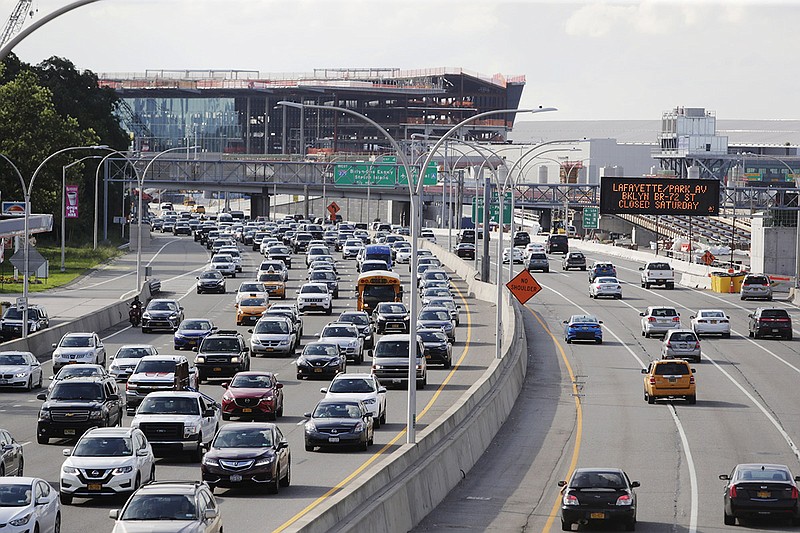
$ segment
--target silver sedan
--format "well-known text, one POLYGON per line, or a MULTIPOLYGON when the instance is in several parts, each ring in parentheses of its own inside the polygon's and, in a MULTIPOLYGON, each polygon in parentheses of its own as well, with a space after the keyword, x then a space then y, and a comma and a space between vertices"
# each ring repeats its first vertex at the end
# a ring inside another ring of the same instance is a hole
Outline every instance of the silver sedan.
POLYGON ((597 298, 601 296, 609 297, 617 299, 622 299, 622 288, 618 279, 614 277, 599 277, 589 284, 589 294, 590 298, 597 298))
POLYGON ((724 338, 729 338, 731 333, 730 326, 730 317, 725 314, 722 310, 708 309, 700 309, 697 314, 691 316, 691 328, 698 336, 711 334, 716 335, 720 335, 724 338))
POLYGON ((31 352, 5 351, 7 352, 0 352, 0 387, 8 387, 23 388, 27 390, 31 390, 35 387, 41 387, 43 378, 41 365, 31 352))

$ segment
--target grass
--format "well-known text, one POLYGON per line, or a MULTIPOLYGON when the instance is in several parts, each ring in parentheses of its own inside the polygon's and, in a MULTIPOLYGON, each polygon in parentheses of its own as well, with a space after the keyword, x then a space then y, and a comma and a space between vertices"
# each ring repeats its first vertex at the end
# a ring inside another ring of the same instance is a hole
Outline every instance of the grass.
MULTIPOLYGON (((60 247, 37 247, 38 251, 49 261, 49 278, 37 278, 33 275, 29 281, 29 292, 40 292, 62 286, 67 284, 97 265, 123 254, 115 247, 98 247, 97 251, 90 247, 80 248, 66 247, 65 252, 65 272, 60 272, 61 254, 60 247)), ((8 260, 11 254, 7 251, 6 260, 0 263, 0 294, 20 294, 23 289, 22 276, 20 275, 18 281, 13 281, 13 267, 8 260)))

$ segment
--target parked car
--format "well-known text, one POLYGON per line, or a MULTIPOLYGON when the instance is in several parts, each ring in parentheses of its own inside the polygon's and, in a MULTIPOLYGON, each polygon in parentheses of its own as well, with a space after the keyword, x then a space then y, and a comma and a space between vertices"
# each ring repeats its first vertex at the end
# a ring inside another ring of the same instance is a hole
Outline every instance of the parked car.
POLYGON ((792 321, 790 316, 785 309, 759 307, 753 313, 749 314, 748 333, 750 337, 755 338, 770 336, 777 337, 781 337, 787 340, 792 340, 793 336, 792 321))
POLYGON ((687 361, 676 359, 663 359, 650 362, 647 368, 640 371, 644 374, 644 398, 649 404, 653 404, 656 400, 665 399, 683 398, 690 404, 696 404, 696 384, 694 375, 695 369, 691 368, 687 361))
POLYGON ((322 399, 315 407, 313 411, 303 414, 308 420, 304 427, 305 451, 312 451, 317 447, 321 448, 356 447, 365 452, 374 442, 374 424, 372 412, 368 410, 362 401, 354 399, 322 399))
POLYGON ((795 527, 800 526, 800 504, 798 504, 798 483, 800 476, 793 476, 788 467, 782 464, 737 464, 730 474, 719 475, 720 480, 726 481, 723 499, 723 507, 724 525, 735 526, 737 520, 770 517, 786 518, 795 527))
POLYGON ((746 274, 742 281, 740 292, 740 300, 755 299, 763 299, 771 302, 773 296, 772 289, 769 277, 762 274, 746 274))
POLYGON ((568 481, 559 481, 558 486, 562 488, 561 519, 562 530, 570 531, 574 523, 622 524, 628 532, 635 530, 637 518, 637 498, 634 489, 640 486, 639 481, 631 481, 626 473, 618 468, 577 468, 568 481))
POLYGON ((237 372, 230 382, 223 382, 222 387, 226 389, 221 401, 222 419, 227 421, 233 416, 249 419, 254 419, 263 417, 273 420, 283 415, 284 405, 283 385, 272 372, 258 371, 237 372))
POLYGON ((213 495, 213 491, 204 483, 196 481, 157 481, 141 487, 128 499, 123 508, 109 511, 109 518, 116 520, 112 533, 129 533, 135 531, 179 531, 183 533, 223 533, 223 523, 218 504, 213 495))
POLYGON ((127 427, 90 428, 78 441, 73 449, 66 449, 62 452, 66 458, 61 467, 59 490, 61 504, 70 505, 74 498, 109 498, 132 495, 141 485, 154 481, 156 468, 155 459, 152 448, 142 432, 138 429, 127 427))
POLYGON ((665 334, 668 330, 680 328, 680 315, 674 307, 658 306, 650 306, 644 312, 640 313, 641 319, 641 335, 649 339, 652 335, 665 334))
POLYGON ((31 352, 13 351, 4 351, 0 353, 0 387, 21 388, 29 391, 36 387, 41 387, 43 380, 43 371, 41 365, 31 352))
POLYGON ((720 310, 706 309, 701 309, 694 315, 691 316, 691 328, 698 336, 703 335, 718 334, 725 338, 730 338, 731 331, 730 324, 730 317, 726 315, 724 311, 720 310))
POLYGON ((571 344, 574 340, 589 340, 599 344, 603 343, 602 321, 598 320, 597 317, 590 315, 572 315, 568 320, 562 321, 565 326, 564 331, 564 341, 571 344))
POLYGON ((697 363, 701 362, 701 345, 699 339, 693 330, 687 329, 672 329, 666 332, 662 343, 661 354, 662 359, 674 358, 689 359, 697 363))

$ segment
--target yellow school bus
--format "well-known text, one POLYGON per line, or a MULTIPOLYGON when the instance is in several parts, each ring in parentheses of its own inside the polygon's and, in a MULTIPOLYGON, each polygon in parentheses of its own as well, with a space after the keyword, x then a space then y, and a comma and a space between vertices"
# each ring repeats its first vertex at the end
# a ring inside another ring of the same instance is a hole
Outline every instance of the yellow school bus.
POLYGON ((360 311, 365 311, 371 314, 379 302, 401 302, 403 295, 403 289, 399 275, 390 271, 376 270, 364 273, 358 276, 356 287, 357 301, 357 309, 360 311))

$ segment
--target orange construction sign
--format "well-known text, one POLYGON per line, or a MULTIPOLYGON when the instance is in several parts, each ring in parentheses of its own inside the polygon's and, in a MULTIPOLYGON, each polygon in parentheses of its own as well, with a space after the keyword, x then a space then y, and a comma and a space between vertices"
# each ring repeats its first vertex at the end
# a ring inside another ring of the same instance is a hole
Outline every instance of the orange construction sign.
POLYGON ((340 209, 339 205, 335 202, 332 202, 327 206, 327 210, 333 215, 334 215, 340 211, 340 209))
POLYGON ((715 257, 710 251, 706 251, 704 255, 702 256, 702 260, 703 264, 709 266, 714 262, 716 258, 715 257))
POLYGON ((512 294, 521 304, 525 304, 532 297, 542 290, 542 288, 529 272, 528 270, 524 269, 510 281, 506 285, 512 294))

